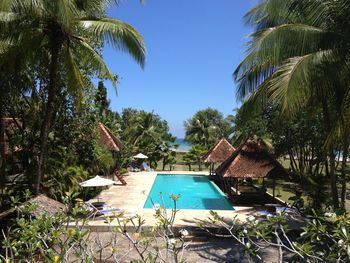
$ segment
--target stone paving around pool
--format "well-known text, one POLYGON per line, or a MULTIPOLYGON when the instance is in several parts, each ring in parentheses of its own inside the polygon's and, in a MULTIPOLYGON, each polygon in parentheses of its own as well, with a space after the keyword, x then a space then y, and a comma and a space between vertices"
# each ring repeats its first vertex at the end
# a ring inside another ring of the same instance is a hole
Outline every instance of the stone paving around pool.
MULTIPOLYGON (((172 174, 205 174, 205 172, 189 172, 179 171, 165 172, 131 172, 124 177, 128 185, 122 185, 120 184, 114 185, 105 190, 103 190, 97 198, 101 201, 104 201, 112 207, 122 209, 126 215, 133 215, 137 214, 142 216, 145 221, 145 226, 152 226, 155 224, 155 220, 154 216, 155 212, 153 209, 144 209, 143 207, 155 179, 158 173, 165 174, 167 173, 172 174)), ((189 210, 180 210, 177 214, 175 221, 175 226, 182 227, 195 227, 198 221, 207 219, 210 213, 210 210, 189 210)), ((235 211, 220 210, 216 210, 219 214, 227 220, 230 220, 236 216, 240 221, 246 221, 247 217, 256 213, 256 209, 252 207, 234 207, 235 211)), ((91 227, 95 227, 102 231, 104 226, 108 227, 105 218, 97 218, 89 222, 91 227)), ((117 224, 116 220, 111 222, 111 225, 117 224)))

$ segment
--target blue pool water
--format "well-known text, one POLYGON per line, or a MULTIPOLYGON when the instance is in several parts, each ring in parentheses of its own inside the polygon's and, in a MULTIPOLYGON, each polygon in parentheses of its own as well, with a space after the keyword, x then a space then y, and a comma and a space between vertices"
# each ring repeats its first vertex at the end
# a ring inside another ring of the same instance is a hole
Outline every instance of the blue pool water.
POLYGON ((207 176, 193 175, 182 175, 158 174, 154 182, 151 190, 145 203, 144 208, 153 208, 153 204, 159 204, 169 209, 173 208, 173 200, 168 196, 171 194, 175 195, 180 194, 180 198, 177 202, 177 209, 193 209, 216 210, 234 210, 234 209, 220 189, 212 182, 211 182, 207 176))

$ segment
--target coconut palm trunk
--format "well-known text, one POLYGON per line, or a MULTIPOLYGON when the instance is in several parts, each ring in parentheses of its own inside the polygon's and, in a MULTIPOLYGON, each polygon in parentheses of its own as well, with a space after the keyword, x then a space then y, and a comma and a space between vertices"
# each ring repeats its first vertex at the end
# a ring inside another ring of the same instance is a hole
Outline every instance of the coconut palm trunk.
MULTIPOLYGON (((333 143, 329 145, 328 149, 328 153, 329 163, 328 161, 329 167, 329 173, 331 189, 331 193, 333 204, 333 206, 336 210, 339 206, 338 192, 337 185, 337 177, 335 171, 336 170, 335 165, 335 157, 333 143)), ((322 100, 322 106, 324 118, 324 124, 327 134, 330 134, 332 130, 331 123, 330 115, 328 105, 325 97, 322 100)))
MULTIPOLYGON (((1 91, 0 96, 0 148, 1 146, 0 152, 1 156, 0 157, 0 195, 2 195, 3 194, 5 179, 6 156, 5 147, 5 129, 3 120, 4 116, 3 104, 4 100, 3 98, 3 94, 1 91)), ((0 205, 2 205, 1 202, 0 205)))
POLYGON ((347 130, 345 130, 343 136, 343 145, 342 155, 341 174, 342 185, 341 190, 341 205, 343 209, 345 209, 346 191, 346 185, 347 181, 346 179, 347 161, 349 145, 349 142, 348 137, 347 130))
POLYGON ((55 102, 57 94, 58 71, 59 63, 59 56, 61 45, 58 38, 54 33, 51 38, 51 48, 50 46, 51 59, 49 73, 48 96, 45 110, 45 114, 41 129, 40 137, 41 141, 40 146, 40 153, 38 163, 38 167, 36 180, 35 187, 35 192, 38 194, 40 191, 40 185, 43 177, 45 173, 45 168, 47 160, 48 150, 48 137, 52 124, 55 113, 55 102))

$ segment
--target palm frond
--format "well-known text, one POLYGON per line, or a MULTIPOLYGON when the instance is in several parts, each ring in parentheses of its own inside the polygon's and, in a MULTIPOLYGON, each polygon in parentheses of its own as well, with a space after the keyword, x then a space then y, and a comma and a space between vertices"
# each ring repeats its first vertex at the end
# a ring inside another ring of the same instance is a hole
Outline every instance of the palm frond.
POLYGON ((65 54, 65 62, 67 69, 67 78, 68 90, 71 95, 78 99, 75 101, 79 102, 82 98, 84 83, 83 77, 79 68, 73 57, 72 53, 70 48, 67 48, 65 54))
POLYGON ((42 0, 12 0, 11 3, 11 11, 19 14, 32 16, 32 18, 41 17, 47 15, 47 10, 46 12, 45 7, 46 1, 42 0))
POLYGON ((9 0, 3 0, 1 1, 0 2, 0 11, 5 12, 9 12, 11 9, 11 2, 13 1, 9 0))
POLYGON ((75 3, 78 9, 83 12, 86 17, 94 16, 95 15, 96 17, 96 14, 103 14, 107 7, 116 1, 93 0, 85 0, 83 1, 79 0, 75 0, 75 3))
POLYGON ((268 78, 275 70, 279 66, 287 59, 291 57, 300 56, 320 50, 327 49, 327 39, 333 38, 333 36, 329 36, 329 33, 323 29, 301 24, 285 24, 257 32, 252 35, 253 39, 249 42, 248 55, 239 65, 233 73, 234 80, 238 83, 237 98, 242 99, 252 92, 268 78), (296 43, 295 45, 291 45, 290 43, 296 43))
POLYGON ((110 70, 106 64, 103 59, 89 44, 84 41, 79 40, 75 42, 79 45, 80 50, 84 55, 84 56, 98 73, 100 78, 103 78, 111 80, 114 86, 116 87, 116 83, 117 79, 116 77, 110 70))
POLYGON ((23 17, 18 14, 13 12, 8 12, 0 11, 0 23, 5 23, 18 20, 22 18, 23 17))
POLYGON ((290 1, 280 0, 269 0, 261 2, 250 10, 244 17, 247 24, 255 26, 257 30, 261 30, 281 24, 287 23, 289 22, 288 11, 290 5, 290 1))
POLYGON ((116 49, 126 51, 143 67, 145 63, 145 55, 146 51, 144 42, 141 36, 133 27, 128 24, 116 19, 106 18, 91 20, 81 20, 80 23, 83 28, 90 33, 102 39, 116 49))
POLYGON ((68 31, 70 30, 71 26, 75 19, 79 14, 79 11, 74 1, 68 0, 57 0, 51 2, 55 5, 53 9, 54 13, 50 15, 56 15, 57 17, 57 21, 68 31))
POLYGON ((325 31, 324 29, 303 24, 284 24, 261 31, 254 32, 251 36, 253 39, 249 42, 249 46, 247 52, 258 51, 256 54, 258 59, 259 58, 273 55, 275 65, 276 64, 280 63, 283 58, 294 56, 297 54, 304 54, 309 53, 318 49, 327 47, 327 43, 320 44, 321 40, 324 40, 329 32, 325 31))
POLYGON ((293 115, 296 111, 306 103, 312 94, 314 87, 311 83, 318 71, 318 67, 325 61, 331 61, 332 55, 330 51, 321 51, 309 54, 302 57, 295 57, 288 60, 258 87, 243 104, 243 109, 246 115, 257 113, 267 106, 268 103, 277 103, 285 113, 293 115))

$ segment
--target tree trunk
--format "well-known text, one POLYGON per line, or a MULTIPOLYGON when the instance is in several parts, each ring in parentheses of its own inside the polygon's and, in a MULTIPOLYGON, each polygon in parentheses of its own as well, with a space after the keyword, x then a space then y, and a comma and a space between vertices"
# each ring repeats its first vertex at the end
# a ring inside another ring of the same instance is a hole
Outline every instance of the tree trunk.
POLYGON ((346 175, 347 161, 349 144, 347 135, 347 131, 345 128, 345 130, 343 133, 343 148, 342 155, 343 153, 341 168, 341 178, 342 182, 341 195, 341 205, 344 210, 345 208, 346 190, 346 184, 347 180, 346 179, 346 175))
MULTIPOLYGON (((1 91, 0 98, 0 147, 1 147, 0 151, 1 156, 0 157, 0 190, 1 190, 0 194, 2 197, 3 193, 4 189, 5 179, 6 173, 5 175, 6 162, 5 135, 5 128, 3 120, 4 116, 3 103, 4 101, 3 94, 1 91)), ((2 202, 0 202, 0 205, 2 205, 2 202)), ((0 199, 3 200, 2 198, 0 199)))
POLYGON ((165 169, 166 164, 166 160, 167 159, 163 158, 162 171, 166 170, 165 169))
MULTIPOLYGON (((335 171, 335 161, 334 146, 333 144, 329 146, 328 154, 329 160, 329 173, 331 188, 331 194, 333 202, 333 206, 335 209, 339 208, 339 203, 337 185, 337 177, 335 171)), ((328 107, 327 102, 324 98, 322 101, 322 105, 324 117, 324 121, 325 129, 328 136, 331 132, 332 128, 331 129, 331 124, 330 115, 328 107)))
POLYGON ((49 75, 48 94, 46 106, 44 119, 42 123, 40 137, 41 141, 40 146, 40 153, 38 163, 38 168, 36 181, 35 186, 35 192, 38 194, 40 191, 40 185, 45 172, 45 168, 47 160, 48 148, 48 135, 50 131, 52 124, 53 119, 55 112, 55 102, 57 95, 58 68, 59 58, 59 53, 61 45, 55 36, 51 36, 51 59, 49 71, 49 75))

